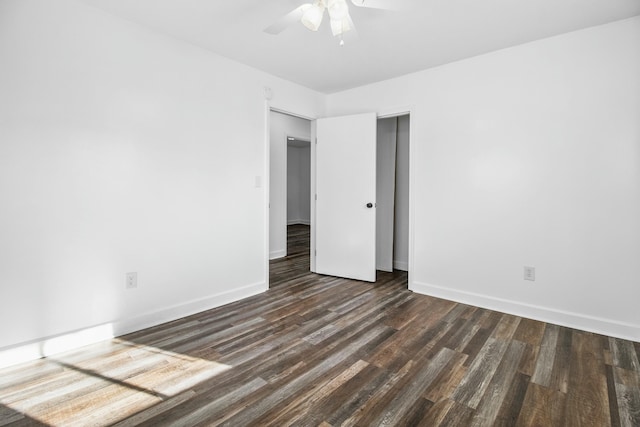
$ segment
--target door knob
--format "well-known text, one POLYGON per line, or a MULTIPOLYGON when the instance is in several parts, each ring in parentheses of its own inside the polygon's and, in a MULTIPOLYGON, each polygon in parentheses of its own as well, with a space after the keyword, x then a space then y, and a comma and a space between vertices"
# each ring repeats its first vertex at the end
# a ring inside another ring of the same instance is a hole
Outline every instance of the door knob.
POLYGON ((368 208, 372 208, 373 206, 373 204, 371 203, 367 203, 366 206, 368 208))

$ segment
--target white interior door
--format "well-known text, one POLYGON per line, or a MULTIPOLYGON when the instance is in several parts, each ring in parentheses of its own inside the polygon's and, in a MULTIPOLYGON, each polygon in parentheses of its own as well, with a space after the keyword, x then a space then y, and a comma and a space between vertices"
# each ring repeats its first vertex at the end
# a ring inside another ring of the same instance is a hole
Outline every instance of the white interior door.
POLYGON ((315 226, 315 265, 317 273, 374 282, 376 278, 376 119, 375 112, 356 115, 321 119, 317 119, 316 138, 316 192, 317 196, 315 226))

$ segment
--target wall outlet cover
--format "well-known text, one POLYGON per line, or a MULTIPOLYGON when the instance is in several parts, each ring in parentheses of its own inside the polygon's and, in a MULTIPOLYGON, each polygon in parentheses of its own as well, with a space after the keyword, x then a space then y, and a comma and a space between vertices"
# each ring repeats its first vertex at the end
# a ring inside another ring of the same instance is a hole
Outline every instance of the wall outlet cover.
POLYGON ((533 281, 535 281, 535 267, 525 266, 524 269, 524 280, 533 281))
POLYGON ((132 289, 137 288, 137 272, 128 272, 130 273, 126 273, 126 281, 125 286, 126 284, 126 289, 132 289))

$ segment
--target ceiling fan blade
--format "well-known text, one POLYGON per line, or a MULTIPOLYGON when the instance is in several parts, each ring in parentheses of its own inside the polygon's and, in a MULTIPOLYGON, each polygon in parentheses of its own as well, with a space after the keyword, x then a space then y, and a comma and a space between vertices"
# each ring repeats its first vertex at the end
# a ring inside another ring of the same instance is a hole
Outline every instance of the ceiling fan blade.
POLYGON ((350 0, 354 5, 358 7, 397 11, 401 10, 405 10, 409 8, 411 4, 412 0, 350 0))
POLYGON ((304 13, 312 4, 303 4, 289 13, 283 16, 271 25, 264 29, 264 33, 265 32, 269 34, 276 35, 280 33, 290 26, 300 21, 304 13))

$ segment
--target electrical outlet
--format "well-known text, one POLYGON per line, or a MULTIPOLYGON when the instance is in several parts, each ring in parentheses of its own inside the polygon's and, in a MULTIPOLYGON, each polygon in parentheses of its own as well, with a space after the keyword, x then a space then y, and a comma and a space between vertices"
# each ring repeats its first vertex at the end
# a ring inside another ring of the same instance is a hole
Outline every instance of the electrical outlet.
POLYGON ((130 273, 126 273, 126 289, 130 289, 137 288, 137 272, 128 272, 130 273))
POLYGON ((524 280, 533 281, 535 281, 535 267, 524 266, 524 280))

